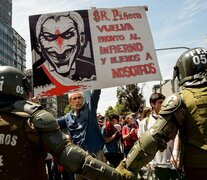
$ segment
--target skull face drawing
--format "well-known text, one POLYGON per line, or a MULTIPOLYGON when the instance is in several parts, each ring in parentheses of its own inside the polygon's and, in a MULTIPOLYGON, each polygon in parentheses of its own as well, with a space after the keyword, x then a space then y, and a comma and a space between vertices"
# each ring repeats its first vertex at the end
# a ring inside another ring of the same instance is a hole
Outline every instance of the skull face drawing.
POLYGON ((42 18, 41 24, 38 30, 39 30, 38 39, 40 48, 43 56, 49 63, 54 69, 57 73, 66 76, 71 73, 72 69, 74 72, 75 65, 75 61, 76 57, 80 54, 81 50, 81 46, 83 46, 85 42, 85 36, 84 32, 83 21, 79 14, 75 12, 71 12, 70 14, 64 15, 65 14, 57 15, 53 15, 46 17, 42 18))

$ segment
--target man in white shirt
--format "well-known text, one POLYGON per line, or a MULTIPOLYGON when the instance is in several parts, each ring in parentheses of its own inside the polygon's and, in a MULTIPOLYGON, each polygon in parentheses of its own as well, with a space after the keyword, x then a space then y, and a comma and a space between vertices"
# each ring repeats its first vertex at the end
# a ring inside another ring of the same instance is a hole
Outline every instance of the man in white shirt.
MULTIPOLYGON (((176 171, 170 162, 171 154, 172 156, 173 142, 175 141, 171 140, 167 143, 167 147, 163 152, 159 151, 156 154, 154 158, 149 164, 149 170, 155 169, 154 170, 154 171, 156 179, 162 180, 175 179, 177 178, 177 173, 176 171)), ((140 131, 139 133, 140 137, 142 133, 143 133, 153 126, 158 118, 158 114, 160 110, 162 102, 164 101, 165 97, 163 94, 159 93, 153 93, 150 97, 150 104, 152 108, 152 111, 150 115, 141 121, 142 122, 140 127, 139 130, 140 131)))

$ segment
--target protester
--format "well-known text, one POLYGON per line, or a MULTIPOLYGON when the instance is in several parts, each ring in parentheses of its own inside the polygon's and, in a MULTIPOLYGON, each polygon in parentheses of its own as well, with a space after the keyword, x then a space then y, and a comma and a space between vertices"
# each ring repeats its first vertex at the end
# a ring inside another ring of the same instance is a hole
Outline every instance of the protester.
POLYGON ((142 119, 141 114, 143 113, 139 112, 137 114, 136 120, 139 127, 139 123, 141 122, 141 117, 142 119))
MULTIPOLYGON (((153 160, 148 164, 148 168, 149 172, 156 177, 156 179, 165 180, 172 179, 170 180, 175 180, 178 178, 177 173, 177 172, 174 167, 171 163, 170 161, 172 153, 171 152, 173 148, 173 144, 174 142, 175 141, 171 140, 167 143, 167 148, 162 152, 158 151, 155 156, 153 160)), ((143 129, 141 131, 140 135, 141 135, 146 131, 152 127, 155 123, 157 121, 159 112, 162 104, 165 98, 165 97, 163 94, 159 93, 155 93, 151 94, 149 102, 151 106, 152 110, 152 111, 149 117, 147 117, 142 121, 143 125, 143 129)))
MULTIPOLYGON (((134 146, 128 155, 126 162, 126 168, 135 172, 150 161, 155 155, 158 150, 162 151, 167 148, 167 143, 170 139, 174 139, 177 133, 178 129, 180 129, 179 133, 181 142, 181 146, 177 146, 172 152, 173 155, 180 156, 181 162, 183 163, 186 179, 191 180, 199 179, 200 180, 205 180, 207 176, 207 129, 206 131, 207 123, 206 119, 207 113, 207 49, 201 48, 193 48, 183 53, 178 59, 174 69, 174 75, 173 80, 177 78, 180 86, 180 92, 172 95, 165 99, 163 103, 156 123, 147 131, 141 136, 139 140, 134 146)), ((124 171, 123 163, 117 169, 124 171)))
POLYGON ((135 122, 133 117, 130 113, 129 115, 127 115, 124 121, 126 122, 126 125, 123 126, 122 131, 122 136, 124 143, 124 151, 125 157, 126 157, 129 151, 130 151, 134 144, 138 139, 137 133, 138 131, 138 127, 135 122))
POLYGON ((48 177, 49 180, 53 180, 52 165, 52 155, 49 153, 47 153, 47 155, 45 159, 46 169, 48 177))
MULTIPOLYGON (((0 160, 0 179, 4 180, 8 179, 35 180, 39 179, 44 180, 48 179, 46 172, 45 163, 46 152, 50 153, 57 158, 57 160, 67 171, 80 174, 89 179, 121 179, 125 178, 116 170, 104 163, 94 158, 81 148, 80 147, 69 142, 64 133, 61 132, 56 120, 50 113, 43 109, 40 105, 27 100, 31 91, 30 82, 23 73, 14 67, 6 66, 0 66, 0 79, 1 84, 0 89, 0 130, 1 140, 0 147, 1 151, 0 160)), ((131 178, 130 172, 128 177, 131 178)))
POLYGON ((139 124, 138 135, 137 133, 139 139, 142 133, 143 135, 144 130, 145 132, 147 128, 146 125, 148 123, 145 123, 149 121, 149 117, 151 113, 152 110, 151 107, 144 107, 141 115, 139 124))
POLYGON ((160 110, 162 102, 164 101, 165 97, 163 94, 159 93, 155 93, 151 94, 149 102, 151 107, 152 108, 144 108, 143 115, 142 113, 143 117, 145 115, 147 116, 141 121, 140 126, 138 131, 139 137, 146 131, 151 127, 153 126, 153 125, 156 121, 158 117, 158 114, 160 110), (150 113, 148 116, 147 113, 150 113))
POLYGON ((53 158, 52 163, 52 169, 53 179, 56 180, 62 180, 62 176, 63 168, 62 166, 58 164, 57 160, 54 156, 53 158))
POLYGON ((97 119, 100 130, 101 130, 101 129, 104 125, 104 117, 99 113, 97 113, 97 119))
POLYGON ((129 114, 132 116, 136 125, 139 126, 139 124, 137 120, 137 115, 134 113, 129 114))
POLYGON ((149 116, 151 113, 152 112, 152 108, 150 107, 144 107, 142 112, 140 116, 140 120, 141 122, 144 118, 149 117, 149 116))
POLYGON ((115 119, 114 126, 120 134, 121 135, 118 142, 118 146, 120 153, 124 154, 124 145, 122 135, 122 124, 120 122, 120 116, 119 119, 115 119))
MULTIPOLYGON (((95 90, 90 93, 90 97, 88 101, 84 101, 84 96, 82 92, 76 92, 69 95, 69 104, 71 108, 71 111, 64 116, 58 119, 58 123, 60 126, 60 128, 67 128, 69 132, 72 139, 73 143, 78 145, 89 152, 91 154, 97 155, 96 156, 96 158, 104 162, 106 162, 103 151, 103 147, 105 142, 98 125, 96 114, 98 103, 100 96, 101 90, 95 90)), ((76 180, 85 179, 80 176, 76 174, 76 180)))
POLYGON ((122 152, 121 154, 120 144, 121 132, 121 128, 119 131, 114 127, 115 123, 119 120, 119 116, 115 114, 110 114, 105 124, 102 128, 101 131, 106 143, 105 144, 103 150, 104 150, 104 154, 106 158, 107 161, 109 161, 109 163, 115 167, 117 167, 122 159, 124 158, 124 154, 122 152))
POLYGON ((126 124, 124 124, 125 122, 124 121, 126 117, 126 115, 122 114, 120 114, 120 117, 119 122, 122 127, 126 124))

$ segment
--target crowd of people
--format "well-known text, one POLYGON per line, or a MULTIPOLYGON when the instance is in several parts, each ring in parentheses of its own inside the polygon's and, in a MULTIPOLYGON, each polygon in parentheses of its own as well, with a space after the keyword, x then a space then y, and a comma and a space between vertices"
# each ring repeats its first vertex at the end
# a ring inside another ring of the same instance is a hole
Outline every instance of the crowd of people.
POLYGON ((145 107, 141 114, 137 114, 129 112, 124 115, 110 114, 106 117, 102 117, 97 111, 101 90, 92 90, 89 97, 86 101, 82 92, 76 92, 69 95, 69 104, 72 110, 62 117, 55 119, 53 115, 45 110, 30 97, 31 93, 30 83, 24 74, 16 68, 8 66, 0 66, 0 78, 1 76, 0 96, 0 179, 18 179, 25 180, 29 179, 34 180, 41 179, 62 179, 67 180, 71 179, 80 180, 88 179, 117 180, 130 180, 137 179, 138 175, 143 175, 141 170, 145 167, 148 173, 151 173, 151 178, 162 180, 172 179, 182 179, 191 180, 198 179, 205 180, 207 175, 207 130, 207 123, 206 119, 207 113, 207 50, 203 48, 195 48, 187 51, 180 56, 174 69, 173 84, 176 77, 181 91, 166 98, 162 93, 153 93, 149 100, 151 107, 145 107))
MULTIPOLYGON (((91 154, 95 154, 96 158, 108 164, 113 167, 117 167, 123 159, 127 158, 127 155, 142 134, 153 126, 157 119, 163 102, 166 97, 160 93, 152 93, 149 100, 151 107, 146 107, 139 113, 127 112, 120 115, 112 113, 105 117, 98 113, 96 111, 101 90, 96 90, 91 92, 89 102, 85 102, 84 93, 80 92, 71 94, 69 96, 69 103, 72 110, 64 116, 57 119, 59 125, 61 129, 67 129, 66 133, 69 135, 71 140, 76 144, 80 146, 91 154)), ((170 179, 174 180, 179 179, 177 170, 170 159, 172 159, 173 139, 167 143, 167 148, 162 152, 158 151, 153 160, 140 170, 136 176, 143 180, 145 175, 145 177, 164 180, 170 179)), ((60 166, 58 164, 54 170, 54 160, 52 164, 53 174, 52 179, 58 180, 61 179, 74 180, 85 179, 77 174, 73 175, 74 174, 65 173, 63 168, 56 168, 60 166), (57 172, 60 172, 57 177, 57 172)))
MULTIPOLYGON (((69 139, 71 139, 73 143, 78 145, 91 154, 92 154, 99 160, 108 164, 113 167, 117 167, 122 160, 126 158, 127 154, 138 139, 138 124, 135 117, 130 113, 124 117, 117 114, 111 114, 107 117, 103 117, 100 113, 97 113, 97 108, 101 90, 95 90, 91 91, 89 100, 87 102, 83 92, 73 93, 69 95, 69 104, 72 110, 64 116, 57 119, 58 124, 62 130, 67 129, 66 133, 67 133, 69 139)), ((65 178, 67 176, 68 180, 75 178, 77 180, 81 180, 85 178, 78 174, 74 174, 74 176, 71 174, 67 174, 60 176, 65 178)), ((52 178, 59 179, 53 175, 52 178)), ((52 174, 57 174, 54 170, 52 174)))
MULTIPOLYGON (((79 127, 77 135, 81 134, 85 136, 80 142, 75 142, 76 137, 72 134, 72 139, 74 139, 74 143, 78 145, 87 151, 96 154, 97 158, 113 167, 117 167, 123 160, 127 160, 128 154, 133 153, 137 143, 142 142, 142 137, 151 130, 160 124, 162 118, 168 113, 174 112, 174 110, 170 110, 162 105, 165 100, 165 105, 170 106, 173 98, 170 100, 160 93, 152 93, 150 97, 149 102, 151 107, 145 107, 141 113, 140 112, 136 114, 131 112, 125 113, 124 117, 117 114, 111 114, 107 117, 102 116, 96 112, 99 96, 97 99, 92 96, 91 100, 88 103, 89 107, 86 114, 91 114, 84 120, 77 121, 79 115, 83 117, 85 113, 81 113, 86 107, 82 93, 80 93, 81 99, 79 103, 79 108, 75 111, 72 107, 72 111, 61 119, 65 122, 65 128, 69 128, 70 135, 79 127), (90 143, 95 144, 94 142, 100 142, 97 144, 98 152, 102 154, 98 156, 97 151, 90 151, 90 143), (87 142, 87 136, 89 136, 91 141, 87 142), (87 127, 80 129, 82 125, 87 127), (93 129, 93 134, 91 136, 91 129, 93 129), (74 116, 68 118, 69 114, 74 116), (93 135, 97 137, 93 140, 93 135), (99 136, 99 140, 95 139, 99 136), (73 125, 75 121, 77 124, 73 125)), ((183 166, 184 162, 181 163, 181 145, 178 145, 180 140, 180 136, 183 135, 183 129, 179 131, 173 130, 173 134, 166 138, 158 137, 162 140, 157 139, 155 151, 152 157, 143 164, 142 168, 137 168, 135 176, 143 178, 143 171, 148 172, 148 178, 163 180, 172 179, 183 179, 190 176, 185 173, 191 174, 194 172, 194 177, 198 175, 196 173, 200 172, 200 166, 196 164, 196 170, 191 167, 192 165, 190 160, 190 168, 185 167, 185 172, 183 166), (189 169, 193 169, 191 173, 189 171, 189 169)), ((198 69, 197 72, 187 72, 186 67, 182 61, 194 65, 194 57, 199 58, 201 54, 205 55, 206 51, 201 48, 195 48, 183 55, 182 54, 175 67, 174 74, 174 78, 177 76, 180 86, 184 86, 185 90, 193 91, 196 86, 201 86, 206 83, 202 79, 205 75, 206 67, 198 69), (188 84, 189 79, 185 78, 194 73, 199 77, 191 77, 195 83, 190 80, 190 84, 188 84)), ((198 146, 198 142, 194 138, 189 144, 192 144, 198 146)), ((175 127, 167 127, 170 128, 175 128, 179 129, 180 124, 173 122, 175 127)), ((147 136, 144 140, 144 145, 151 137, 147 136)), ((177 98, 173 105, 178 106, 177 98)), ((175 115, 178 122, 181 117, 175 115)), ((202 151, 202 157, 205 157, 206 153, 202 151)), ((69 102, 71 106, 71 98, 74 94, 70 96, 69 102)), ((196 148, 188 146, 196 152, 196 148)), ((134 172, 134 170, 126 166, 126 167, 134 172)), ((183 99, 184 103, 186 103, 186 99, 183 99)), ((58 119, 60 127, 61 127, 60 119, 59 121, 58 119)), ((201 161, 201 164, 206 164, 201 161)), ((189 107, 185 107, 186 110, 189 107)), ((159 131, 163 131, 160 128, 159 131)), ((205 144, 203 149, 205 150, 205 144)), ((97 90, 92 93, 97 91, 102 92, 97 90)))

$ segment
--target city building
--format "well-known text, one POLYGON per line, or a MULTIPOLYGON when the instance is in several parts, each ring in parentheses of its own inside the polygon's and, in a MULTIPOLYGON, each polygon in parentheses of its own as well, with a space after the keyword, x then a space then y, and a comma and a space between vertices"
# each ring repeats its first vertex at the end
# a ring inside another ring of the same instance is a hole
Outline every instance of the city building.
POLYGON ((1 19, 1 16, 0 19, 0 65, 8 65, 13 66, 13 30, 11 26, 10 26, 1 19))
POLYGON ((179 92, 179 88, 177 78, 174 83, 174 87, 173 88, 171 79, 167 80, 166 80, 162 82, 159 84, 154 85, 152 89, 152 92, 162 93, 165 97, 167 97, 171 95, 175 92, 175 93, 179 92))
POLYGON ((23 71, 26 69, 26 45, 25 41, 12 27, 12 0, 1 0, 0 3, 0 65, 9 65, 17 68, 23 71))
POLYGON ((4 21, 6 23, 10 26, 12 26, 12 0, 0 0, 0 16, 4 21))
POLYGON ((13 29, 13 66, 21 70, 22 71, 24 71, 26 68, 26 44, 24 39, 13 29))
POLYGON ((65 107, 68 105, 68 96, 66 93, 65 95, 59 96, 57 96, 47 97, 46 104, 46 109, 52 113, 56 118, 63 116, 64 114, 65 107))

